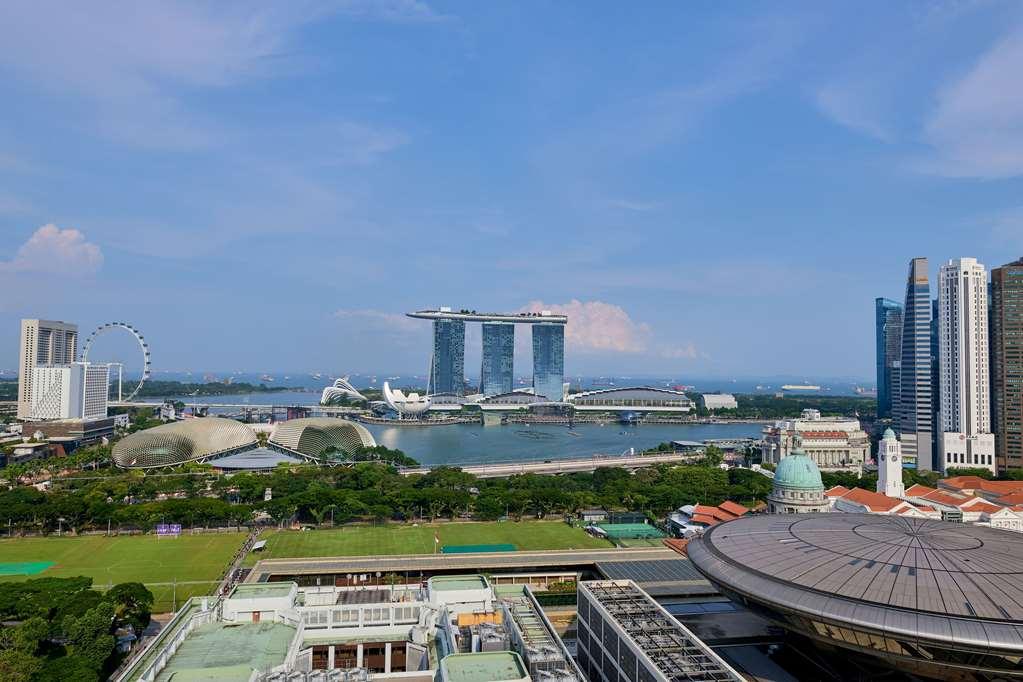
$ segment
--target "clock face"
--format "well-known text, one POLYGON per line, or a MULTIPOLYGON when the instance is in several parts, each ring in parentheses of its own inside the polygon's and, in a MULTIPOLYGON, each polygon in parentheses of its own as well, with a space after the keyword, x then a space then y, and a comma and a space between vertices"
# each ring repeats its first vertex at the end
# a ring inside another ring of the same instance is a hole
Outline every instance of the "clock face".
POLYGON ((896 462, 898 461, 898 457, 896 455, 892 455, 890 459, 891 459, 892 462, 896 462))

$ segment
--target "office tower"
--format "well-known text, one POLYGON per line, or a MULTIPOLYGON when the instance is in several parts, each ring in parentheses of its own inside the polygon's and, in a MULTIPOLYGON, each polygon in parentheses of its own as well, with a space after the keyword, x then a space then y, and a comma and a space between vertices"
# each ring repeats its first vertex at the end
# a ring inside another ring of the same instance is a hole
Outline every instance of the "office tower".
POLYGON ((551 401, 562 401, 564 397, 564 339, 565 325, 560 323, 544 323, 533 324, 532 332, 533 354, 533 386, 535 394, 544 396, 551 401))
POLYGON ((77 325, 63 322, 34 319, 22 319, 21 324, 21 336, 19 350, 19 382, 17 415, 19 419, 30 419, 33 396, 33 370, 37 365, 68 364, 76 360, 78 330, 77 325))
POLYGON ((464 368, 465 324, 463 320, 437 319, 434 323, 434 349, 431 367, 430 394, 451 393, 461 396, 464 391, 464 368))
POLYGON ((931 326, 931 305, 927 258, 915 258, 910 262, 903 311, 903 323, 900 355, 899 390, 895 419, 901 436, 903 457, 916 460, 918 470, 932 470, 932 447, 931 326))
POLYGON ((930 336, 931 344, 931 370, 932 418, 931 422, 934 426, 932 433, 932 450, 936 463, 941 446, 940 442, 942 430, 939 426, 940 390, 941 383, 940 370, 939 318, 938 299, 934 298, 931 303, 931 332, 930 336))
POLYGON ((999 471, 1023 468, 1023 258, 992 270, 991 281, 991 328, 992 406, 993 428, 996 438, 997 467, 999 471))
POLYGON ((901 344, 903 317, 902 305, 885 298, 876 298, 875 303, 876 345, 876 359, 878 418, 892 418, 893 391, 897 390, 893 383, 893 371, 898 363, 901 344))
POLYGON ((941 461, 942 469, 982 467, 994 471, 994 437, 991 433, 987 277, 986 268, 971 257, 948 260, 940 269, 938 299, 938 328, 939 336, 941 461))
POLYGON ((513 385, 514 324, 502 322, 483 322, 482 327, 482 359, 480 392, 486 396, 495 395, 512 392, 513 385))
POLYGON ((106 418, 109 387, 109 365, 74 362, 69 364, 51 365, 38 365, 33 368, 32 377, 33 395, 29 419, 36 420, 68 419, 89 420, 106 418))

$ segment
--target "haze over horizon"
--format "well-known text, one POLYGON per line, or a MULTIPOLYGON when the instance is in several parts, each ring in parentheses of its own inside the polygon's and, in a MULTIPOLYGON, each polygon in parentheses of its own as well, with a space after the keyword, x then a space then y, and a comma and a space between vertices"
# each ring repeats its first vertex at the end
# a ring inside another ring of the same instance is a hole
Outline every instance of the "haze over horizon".
MULTIPOLYGON (((875 296, 901 300, 910 258, 930 257, 932 281, 944 259, 972 255, 991 268, 1023 256, 1023 5, 1012 1, 747 5, 651 4, 642 12, 616 5, 342 0, 289 3, 4 4, 0 12, 0 236, 0 367, 16 368, 20 317, 77 321, 83 334, 107 320, 126 320, 143 330, 153 349, 154 367, 426 372, 431 326, 403 313, 436 306, 507 311, 551 309, 569 315, 565 368, 569 375, 873 377, 875 296)), ((465 367, 478 367, 479 329, 469 325, 465 367)), ((520 329, 516 374, 528 367, 528 332, 520 329)))

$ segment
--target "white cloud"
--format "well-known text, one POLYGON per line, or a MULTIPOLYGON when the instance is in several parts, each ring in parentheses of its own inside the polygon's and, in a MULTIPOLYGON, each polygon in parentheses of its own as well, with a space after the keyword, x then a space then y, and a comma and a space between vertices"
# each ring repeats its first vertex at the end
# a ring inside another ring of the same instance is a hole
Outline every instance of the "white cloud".
POLYGON ((370 309, 339 309, 334 312, 333 316, 337 319, 352 324, 353 331, 385 331, 404 334, 422 332, 429 327, 405 315, 370 309))
POLYGON ((826 86, 816 93, 815 101, 819 109, 838 124, 865 135, 886 142, 892 141, 895 137, 884 121, 880 109, 879 98, 875 92, 877 79, 873 78, 869 83, 860 83, 848 82, 826 86))
POLYGON ((84 234, 75 229, 61 229, 51 223, 39 228, 18 250, 14 258, 9 261, 0 261, 0 273, 40 272, 71 275, 87 275, 96 273, 103 265, 103 256, 99 247, 86 241, 84 234))
POLYGON ((335 162, 351 164, 364 165, 372 163, 380 157, 408 143, 410 139, 408 135, 401 131, 372 126, 352 121, 342 121, 330 129, 325 138, 320 138, 319 143, 336 148, 335 162))
POLYGON ((214 145, 230 135, 236 126, 222 128, 185 105, 189 90, 227 87, 250 79, 308 67, 297 37, 301 28, 328 15, 340 13, 362 21, 427 22, 445 18, 417 0, 349 1, 300 0, 283 3, 260 1, 236 3, 168 2, 71 4, 42 1, 0 4, 0 64, 33 88, 42 88, 68 99, 71 110, 80 105, 75 117, 104 135, 126 144, 155 148, 189 149, 214 145))
POLYGON ((695 359, 700 355, 694 343, 688 343, 680 346, 666 346, 661 348, 660 353, 661 357, 667 359, 695 359))
POLYGON ((952 177, 1005 178, 1023 175, 1023 88, 1020 83, 1023 72, 1023 24, 1017 26, 979 58, 970 70, 941 89, 938 94, 936 108, 925 123, 925 138, 935 153, 919 165, 921 170, 952 177))
POLYGON ((614 208, 637 212, 648 212, 657 210, 662 206, 661 202, 644 201, 620 198, 618 199, 612 199, 607 201, 607 205, 614 208))
POLYGON ((650 332, 649 325, 633 321, 626 311, 619 306, 599 301, 586 301, 572 300, 564 304, 551 304, 540 301, 532 301, 522 308, 519 312, 534 312, 545 310, 568 316, 569 322, 566 328, 566 347, 578 351, 642 352, 646 350, 650 332))

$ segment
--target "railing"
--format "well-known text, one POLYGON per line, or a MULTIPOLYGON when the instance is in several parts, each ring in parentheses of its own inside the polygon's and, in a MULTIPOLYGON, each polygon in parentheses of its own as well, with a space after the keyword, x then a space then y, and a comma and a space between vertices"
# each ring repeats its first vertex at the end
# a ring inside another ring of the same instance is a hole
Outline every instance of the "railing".
POLYGON ((191 631, 199 626, 210 622, 220 605, 219 598, 211 604, 208 597, 192 597, 185 604, 150 643, 142 647, 138 655, 129 660, 119 671, 114 673, 110 679, 114 682, 127 682, 131 680, 140 680, 144 682, 152 682, 191 631), (206 610, 194 611, 202 606, 205 601, 206 610))

